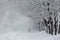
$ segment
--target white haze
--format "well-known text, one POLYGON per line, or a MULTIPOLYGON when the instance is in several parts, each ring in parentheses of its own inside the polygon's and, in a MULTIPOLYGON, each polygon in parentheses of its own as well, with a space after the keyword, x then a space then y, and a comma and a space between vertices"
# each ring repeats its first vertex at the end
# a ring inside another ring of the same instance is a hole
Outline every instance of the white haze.
POLYGON ((21 14, 12 10, 12 12, 10 9, 8 12, 7 10, 3 18, 2 19, 0 26, 0 33, 13 32, 11 31, 15 32, 19 31, 20 32, 35 32, 36 30, 34 21, 32 19, 21 14))

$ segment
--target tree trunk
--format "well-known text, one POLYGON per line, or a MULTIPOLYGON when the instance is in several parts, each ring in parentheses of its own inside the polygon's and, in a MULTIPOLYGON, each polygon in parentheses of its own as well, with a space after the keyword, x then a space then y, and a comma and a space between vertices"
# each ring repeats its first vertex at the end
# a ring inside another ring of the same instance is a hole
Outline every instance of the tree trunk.
POLYGON ((59 29, 58 33, 60 33, 60 23, 59 25, 59 29))

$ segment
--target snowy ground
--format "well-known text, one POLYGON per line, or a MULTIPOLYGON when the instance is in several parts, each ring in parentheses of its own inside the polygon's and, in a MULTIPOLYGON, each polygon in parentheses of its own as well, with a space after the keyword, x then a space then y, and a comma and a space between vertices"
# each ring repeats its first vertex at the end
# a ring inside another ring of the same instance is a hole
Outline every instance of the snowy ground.
POLYGON ((0 35, 0 40, 60 40, 60 35, 54 36, 48 34, 43 31, 42 32, 32 33, 26 33, 14 32, 7 33, 0 35))

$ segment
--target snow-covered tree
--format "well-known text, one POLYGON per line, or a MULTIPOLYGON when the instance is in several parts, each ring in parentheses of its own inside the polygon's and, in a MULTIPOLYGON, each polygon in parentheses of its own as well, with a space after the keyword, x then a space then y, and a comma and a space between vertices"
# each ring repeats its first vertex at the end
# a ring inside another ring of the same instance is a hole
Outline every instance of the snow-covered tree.
MULTIPOLYGON (((45 22, 45 24, 43 24, 45 28, 46 25, 49 34, 53 34, 54 29, 55 30, 55 33, 54 34, 57 34, 58 29, 57 28, 58 28, 58 20, 57 17, 58 17, 58 10, 59 10, 59 0, 30 0, 31 3, 31 6, 28 9, 31 10, 32 13, 34 11, 35 12, 36 11, 36 14, 39 13, 39 16, 37 18, 39 18, 39 22, 38 22, 40 24, 42 19, 45 22), (40 23, 39 22, 40 22, 40 23)), ((41 26, 39 26, 39 29, 41 26)))

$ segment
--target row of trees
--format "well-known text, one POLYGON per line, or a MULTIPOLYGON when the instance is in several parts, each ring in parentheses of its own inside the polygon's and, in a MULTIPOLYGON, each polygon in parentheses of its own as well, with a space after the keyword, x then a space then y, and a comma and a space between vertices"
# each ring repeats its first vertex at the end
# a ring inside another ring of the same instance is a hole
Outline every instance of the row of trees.
MULTIPOLYGON (((21 4, 22 7, 24 7, 24 9, 22 9, 23 11, 27 11, 31 13, 27 13, 26 15, 28 15, 29 17, 31 17, 31 18, 35 18, 35 20, 38 20, 37 22, 38 22, 38 24, 39 25, 38 28, 40 32, 41 30, 45 30, 46 31, 47 30, 47 33, 52 34, 52 35, 55 34, 56 35, 58 33, 58 11, 60 6, 59 5, 60 5, 60 3, 59 3, 60 0, 25 0, 24 2, 21 3, 21 2, 19 2, 20 3, 19 5, 21 4), (23 6, 22 3, 25 5, 23 6)), ((25 14, 25 13, 24 14, 25 14)))
MULTIPOLYGON (((36 0, 35 0, 35 4, 33 5, 33 7, 32 7, 32 11, 33 9, 37 8, 37 5, 40 10, 40 14, 43 14, 43 16, 40 15, 39 18, 41 18, 41 17, 44 18, 42 19, 43 21, 42 24, 44 26, 44 28, 46 28, 45 30, 47 29, 47 31, 49 34, 52 34, 52 35, 55 34, 56 35, 58 33, 58 28, 59 26, 58 26, 58 10, 59 10, 59 6, 57 4, 60 4, 58 3, 58 0, 57 0, 57 3, 56 0, 44 0, 42 1, 42 0, 40 0, 40 2, 37 3, 36 0), (45 16, 47 16, 46 18, 45 16), (43 11, 41 12, 41 11, 43 11), (44 12, 42 13, 42 12, 44 12)), ((39 26, 39 30, 41 29, 41 25, 39 26)), ((37 23, 41 24, 41 21, 37 23)))
MULTIPOLYGON (((47 4, 48 8, 47 9, 49 17, 48 21, 47 22, 45 18, 44 20, 46 28, 47 26, 48 32, 48 33, 53 35, 54 33, 56 36, 58 29, 57 30, 58 27, 58 17, 57 19, 58 16, 57 9, 53 8, 53 9, 54 10, 50 11, 51 8, 49 8, 50 6, 51 1, 53 3, 54 3, 54 0, 53 1, 49 0, 48 0, 49 2, 47 4), (53 12, 52 13, 52 11, 53 11, 53 12), (51 16, 52 15, 54 16, 51 16)), ((54 5, 55 4, 53 4, 53 5, 54 5)))

